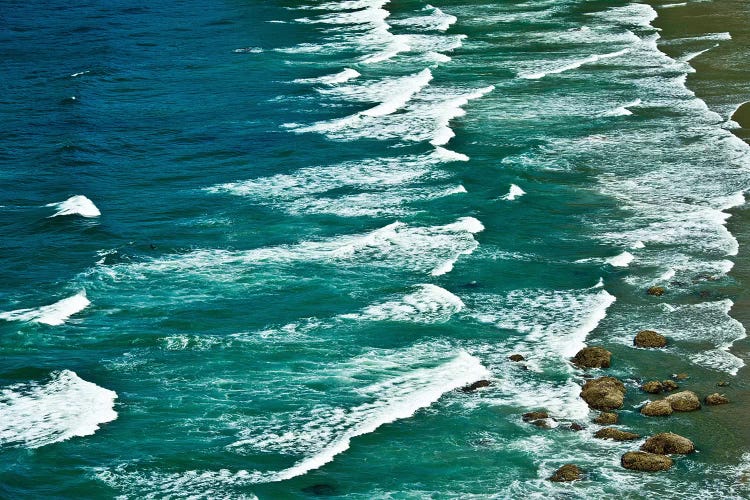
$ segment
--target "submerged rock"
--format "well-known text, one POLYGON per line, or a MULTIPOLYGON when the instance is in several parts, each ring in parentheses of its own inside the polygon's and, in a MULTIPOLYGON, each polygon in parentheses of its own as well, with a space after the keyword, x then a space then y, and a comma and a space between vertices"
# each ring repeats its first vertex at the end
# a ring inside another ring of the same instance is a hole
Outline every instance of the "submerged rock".
POLYGON ((626 390, 624 384, 616 378, 610 377, 603 377, 587 381, 582 388, 580 395, 589 406, 591 408, 603 411, 608 411, 622 407, 626 390))
POLYGON ((646 441, 641 447, 641 450, 651 453, 663 455, 674 454, 688 454, 695 451, 695 447, 692 441, 680 435, 669 432, 667 433, 660 433, 650 437, 646 441))
POLYGON ((621 464, 625 469, 650 472, 662 471, 669 469, 673 464, 672 458, 666 456, 639 451, 625 453, 621 458, 621 464))
POLYGON ((705 397, 704 401, 706 405, 718 405, 727 404, 731 401, 724 395, 717 393, 712 394, 705 397))
POLYGON ((668 401, 674 411, 686 412, 698 410, 702 407, 701 406, 698 396, 692 391, 683 391, 666 396, 666 401, 668 401))
POLYGON ((594 422, 601 425, 612 425, 617 423, 619 418, 616 413, 606 412, 601 412, 594 420, 594 422))
POLYGON ((301 489, 305 493, 314 495, 319 496, 332 496, 336 494, 336 490, 333 485, 321 483, 323 484, 315 484, 301 489))
POLYGON ((667 340, 663 335, 651 330, 642 330, 636 336, 633 342, 635 346, 645 348, 661 348, 667 346, 667 340))
POLYGON ((640 438, 641 436, 637 434, 610 427, 605 428, 601 429, 594 434, 594 437, 601 439, 611 439, 617 441, 623 441, 634 440, 640 438))
POLYGON ((490 381, 486 380, 480 380, 462 388, 461 389, 462 392, 466 393, 473 392, 480 388, 486 387, 491 385, 490 381))
POLYGON ((730 386, 730 382, 724 381, 719 381, 717 384, 717 386, 721 387, 725 387, 730 386))
POLYGON ((523 356, 519 354, 511 354, 508 359, 511 361, 516 362, 524 361, 525 360, 524 356, 523 356))
POLYGON ((664 388, 662 383, 658 381, 649 381, 642 385, 641 389, 645 392, 653 394, 657 394, 661 392, 664 388))
POLYGON ((641 410, 641 414, 648 416, 668 416, 672 414, 673 410, 671 404, 665 400, 649 401, 641 410))
POLYGON ((548 478, 550 481, 557 482, 567 482, 579 480, 582 478, 583 472, 577 465, 573 464, 566 464, 558 469, 553 475, 548 478))
POLYGON ((686 373, 679 373, 673 375, 673 378, 677 380, 685 380, 689 378, 689 375, 686 373))
POLYGON ((659 286, 653 286, 647 289, 647 294, 653 296, 661 296, 665 293, 665 289, 663 287, 659 286))
POLYGON ((573 364, 581 368, 609 368, 611 363, 611 352, 601 347, 594 347, 582 348, 572 359, 573 364))

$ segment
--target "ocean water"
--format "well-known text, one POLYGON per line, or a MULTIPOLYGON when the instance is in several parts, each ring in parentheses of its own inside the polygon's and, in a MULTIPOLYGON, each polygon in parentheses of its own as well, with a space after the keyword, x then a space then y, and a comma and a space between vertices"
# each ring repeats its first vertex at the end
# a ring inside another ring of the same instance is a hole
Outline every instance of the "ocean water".
POLYGON ((729 40, 718 32, 673 43, 670 57, 658 49, 657 10, 647 4, 613 0, 444 1, 386 0, 240 2, 5 2, 0 17, 1 120, 0 161, 0 498, 508 498, 684 498, 684 494, 746 499, 749 458, 733 430, 717 422, 718 408, 657 420, 641 417, 639 380, 688 372, 686 387, 706 394, 721 379, 742 388, 746 354, 731 347, 747 333, 730 314, 741 283, 729 276, 739 243, 726 228, 729 208, 741 206, 750 181, 750 149, 731 133, 732 122, 710 109, 684 85, 695 53, 729 40), (625 380, 629 390, 621 416, 623 427, 643 435, 670 429, 692 438, 699 450, 662 474, 637 474, 620 468, 619 456, 640 444, 596 440, 592 413, 578 396, 583 377, 567 360, 586 344, 604 345, 615 354, 611 373, 625 380), (632 348, 633 334, 648 327, 668 335, 670 347, 657 353, 632 348), (584 482, 557 485, 545 480, 558 466, 574 461, 588 473, 584 482), (523 412, 546 409, 558 422, 546 431, 521 422, 523 412), (458 389, 481 378, 492 386, 467 395, 458 389), (645 295, 652 284, 667 288, 662 298, 645 295), (528 358, 522 365, 506 360, 514 352, 528 358), (572 421, 587 426, 581 433, 567 430, 572 421))

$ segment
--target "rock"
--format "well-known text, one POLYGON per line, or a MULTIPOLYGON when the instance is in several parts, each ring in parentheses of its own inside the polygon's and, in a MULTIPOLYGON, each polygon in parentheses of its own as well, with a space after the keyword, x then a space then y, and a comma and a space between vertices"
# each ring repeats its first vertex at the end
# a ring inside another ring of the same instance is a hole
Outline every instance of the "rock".
POLYGON ((685 380, 689 378, 689 375, 686 373, 679 373, 673 375, 673 378, 680 381, 685 380))
POLYGON ((693 411, 700 409, 701 407, 700 401, 695 393, 691 391, 682 391, 670 395, 665 398, 669 403, 674 411, 686 412, 693 411))
POLYGON ((657 381, 649 381, 642 385, 641 389, 645 392, 653 394, 657 394, 663 391, 663 386, 661 382, 657 381))
POLYGON ((672 414, 673 410, 671 404, 665 400, 649 401, 641 410, 641 414, 648 416, 668 416, 672 414))
POLYGON ((622 407, 626 390, 624 384, 616 378, 610 377, 603 377, 587 381, 582 388, 580 395, 592 409, 607 411, 622 407))
POLYGON ((695 451, 695 447, 692 441, 680 435, 669 432, 667 433, 660 433, 650 437, 646 441, 641 447, 641 450, 646 452, 663 455, 674 454, 688 454, 695 451))
POLYGON ((581 368, 609 368, 611 363, 611 352, 601 347, 587 347, 580 350, 572 359, 573 364, 581 368))
POLYGON ((625 469, 650 472, 662 471, 669 469, 673 464, 672 459, 666 456, 639 451, 625 453, 621 458, 621 464, 625 469))
POLYGON ((574 422, 574 423, 571 424, 569 428, 573 431, 581 431, 585 429, 585 427, 580 424, 574 422))
POLYGON ((661 348, 666 346, 667 342, 665 337, 655 331, 649 330, 643 330, 638 333, 634 339, 633 344, 638 347, 647 348, 661 348))
POLYGON ((618 415, 615 413, 605 412, 601 412, 594 420, 594 422, 601 425, 612 425, 618 423, 618 415))
POLYGON ((728 404, 729 400, 726 396, 718 393, 714 393, 705 397, 704 401, 706 405, 715 405, 728 404))
POLYGON ((480 388, 486 387, 491 385, 490 381, 486 380, 480 380, 462 388, 461 389, 462 392, 466 393, 473 392, 480 388))
POLYGON ((662 387, 663 391, 668 392, 670 392, 679 388, 678 384, 672 380, 667 379, 669 380, 666 380, 662 381, 662 387))
POLYGON ((640 435, 624 431, 615 428, 609 427, 601 429, 594 434, 594 437, 601 439, 611 439, 617 441, 623 441, 634 440, 640 438, 640 435))
POLYGON ((529 422, 537 420, 550 418, 549 417, 548 413, 543 411, 536 411, 532 412, 529 412, 522 415, 523 422, 529 422))
POLYGON ((567 482, 574 481, 582 479, 582 471, 579 467, 574 464, 566 464, 558 469, 552 476, 548 478, 550 481, 557 482, 567 482))
POLYGON ((335 495, 336 491, 332 485, 328 484, 316 484, 301 489, 305 493, 314 495, 319 496, 331 496, 335 495))
POLYGON ((539 419, 537 420, 531 421, 531 424, 539 428, 548 429, 552 428, 552 426, 550 422, 550 419, 539 419))
POLYGON ((653 286, 647 289, 647 294, 653 296, 661 296, 664 294, 665 290, 663 287, 659 286, 653 286))
POLYGON ((524 361, 525 360, 524 356, 523 356, 519 354, 513 354, 507 358, 511 361, 516 362, 524 361))
POLYGON ((721 387, 725 387, 730 386, 730 382, 724 381, 719 381, 717 384, 717 386, 721 387))

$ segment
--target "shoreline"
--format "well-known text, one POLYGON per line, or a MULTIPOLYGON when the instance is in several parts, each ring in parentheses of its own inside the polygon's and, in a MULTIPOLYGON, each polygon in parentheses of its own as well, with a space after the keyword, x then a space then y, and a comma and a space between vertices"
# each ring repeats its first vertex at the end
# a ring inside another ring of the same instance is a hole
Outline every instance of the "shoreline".
MULTIPOLYGON (((750 143, 750 129, 738 125, 750 126, 744 112, 750 106, 741 106, 750 100, 750 67, 742 63, 750 58, 750 13, 743 4, 743 0, 728 0, 675 4, 668 0, 649 0, 649 4, 657 11, 658 16, 651 24, 660 30, 659 50, 676 59, 687 59, 695 71, 687 75, 686 86, 726 123, 722 125, 743 141, 750 143), (734 117, 739 123, 729 122, 739 107, 743 107, 734 117)), ((746 204, 725 211, 730 214, 726 227, 739 243, 739 253, 729 258, 735 263, 728 275, 728 283, 722 288, 735 304, 729 314, 741 323, 750 333, 750 295, 745 285, 750 282, 750 205, 746 204)), ((730 351, 747 363, 732 379, 732 385, 725 391, 733 403, 713 413, 717 426, 729 429, 737 441, 735 449, 726 452, 741 458, 750 451, 750 429, 742 424, 750 408, 750 337, 746 337, 732 344, 730 351)))

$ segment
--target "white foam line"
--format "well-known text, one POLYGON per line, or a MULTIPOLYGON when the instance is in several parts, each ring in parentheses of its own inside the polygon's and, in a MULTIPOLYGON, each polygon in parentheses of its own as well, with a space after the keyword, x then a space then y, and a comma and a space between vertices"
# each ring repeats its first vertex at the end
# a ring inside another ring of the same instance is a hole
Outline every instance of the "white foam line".
POLYGON ((678 61, 684 62, 688 62, 708 51, 720 46, 721 45, 717 43, 711 47, 696 52, 692 52, 685 55, 679 58, 678 61))
POLYGON ((101 213, 91 200, 82 195, 75 195, 62 202, 51 203, 46 205, 48 207, 55 207, 59 210, 50 217, 64 216, 67 215, 78 215, 89 218, 101 216, 101 213))
POLYGON ((292 82, 296 83, 306 83, 315 84, 334 85, 346 82, 360 76, 359 72, 351 68, 347 68, 340 72, 332 75, 328 75, 316 78, 297 79, 292 82))
POLYGON ((21 444, 29 448, 36 448, 72 438, 94 434, 101 424, 115 420, 118 416, 114 409, 114 401, 117 397, 116 393, 79 378, 76 373, 67 370, 54 374, 50 381, 42 385, 35 383, 20 384, 4 388, 0 393, 0 445, 16 445, 21 444))
POLYGON ((410 82, 410 86, 399 94, 397 94, 390 99, 384 102, 379 105, 359 113, 359 115, 374 117, 378 117, 392 114, 401 108, 417 93, 430 83, 433 77, 430 69, 424 69, 410 82))
POLYGON ((602 60, 618 57, 627 53, 631 50, 629 49, 624 49, 616 52, 604 54, 596 54, 573 62, 567 65, 557 68, 541 72, 531 73, 522 73, 518 75, 519 78, 528 79, 540 79, 551 74, 558 74, 567 71, 579 68, 584 65, 593 63, 602 60))
POLYGON ((22 309, 0 313, 0 318, 9 321, 23 321, 39 323, 55 326, 63 324, 68 318, 86 308, 91 303, 86 297, 85 290, 73 296, 59 301, 53 304, 44 306, 37 308, 22 309))
MULTIPOLYGON (((489 376, 488 370, 484 368, 479 360, 465 352, 461 352, 454 360, 436 368, 418 370, 420 379, 431 381, 428 385, 420 390, 399 399, 374 412, 368 405, 352 409, 350 413, 373 413, 368 419, 354 426, 335 441, 318 453, 301 461, 289 468, 269 475, 257 482, 277 482, 303 475, 310 471, 317 469, 332 461, 335 457, 349 448, 353 438, 373 432, 383 425, 413 416, 418 410, 430 406, 439 399, 443 394, 489 376)), ((413 373, 409 378, 415 378, 413 373)))

